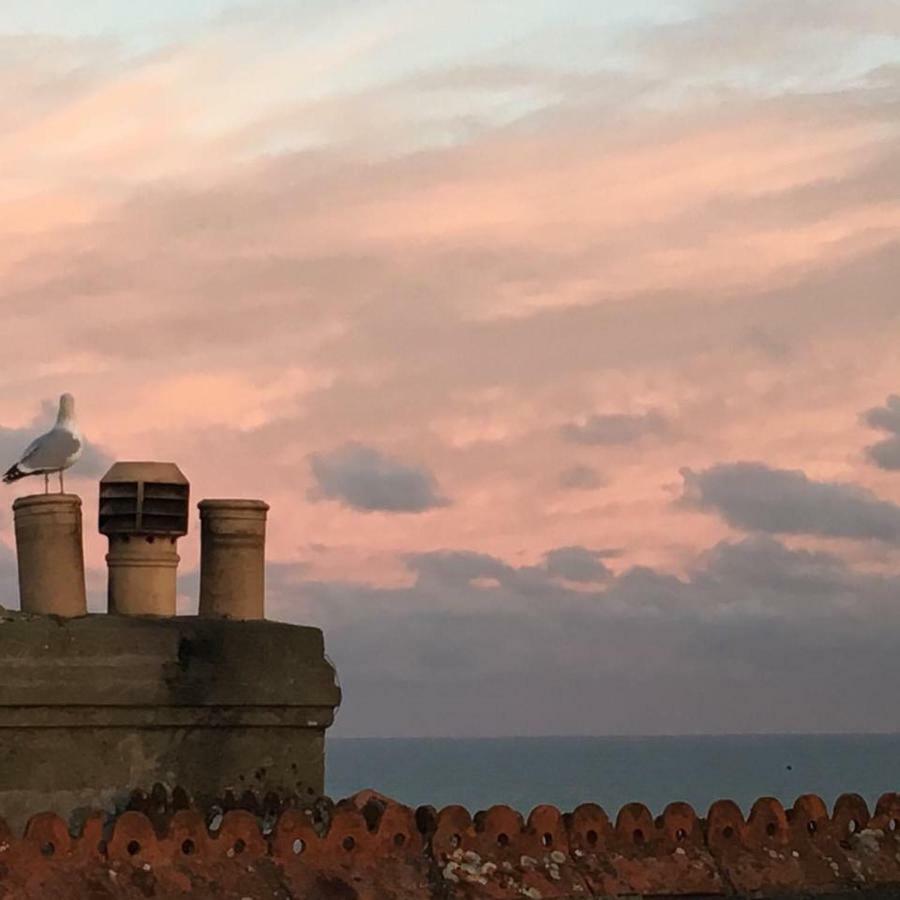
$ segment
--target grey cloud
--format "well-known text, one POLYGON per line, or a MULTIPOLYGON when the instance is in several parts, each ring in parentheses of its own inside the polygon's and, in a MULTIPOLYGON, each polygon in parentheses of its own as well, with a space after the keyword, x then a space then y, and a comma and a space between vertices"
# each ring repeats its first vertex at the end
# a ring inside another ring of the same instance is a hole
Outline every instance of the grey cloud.
POLYGON ((309 494, 311 500, 329 499, 339 501, 357 510, 417 513, 446 505, 448 501, 440 495, 434 476, 424 467, 402 462, 382 454, 376 449, 359 444, 349 444, 330 453, 313 454, 310 458, 310 466, 317 485, 309 494))
POLYGON ((578 546, 567 546, 554 549, 545 554, 545 568, 550 575, 562 578, 569 581, 586 583, 599 582, 610 576, 610 571, 601 560, 607 553, 578 546))
POLYGON ((618 554, 617 550, 594 550, 579 546, 566 546, 550 550, 545 554, 543 565, 515 567, 487 554, 458 550, 442 550, 406 555, 405 561, 408 568, 416 574, 420 585, 437 584, 444 586, 462 586, 490 582, 509 587, 518 592, 531 594, 536 590, 551 589, 554 579, 562 579, 574 582, 591 583, 605 580, 611 573, 601 560, 618 554))
POLYGON ((447 589, 455 589, 497 587, 502 595, 545 600, 553 595, 553 582, 544 566, 531 566, 515 567, 487 554, 461 550, 440 550, 406 555, 405 561, 408 568, 417 575, 417 584, 423 596, 430 595, 435 605, 442 606, 447 589))
POLYGON ((652 410, 642 414, 594 414, 577 423, 568 423, 562 427, 562 436, 571 442, 593 445, 618 445, 632 443, 648 435, 658 435, 664 433, 668 427, 667 421, 658 411, 652 410))
POLYGON ((886 470, 895 471, 900 470, 900 436, 883 440, 867 448, 867 454, 872 461, 879 467, 886 470))
POLYGON ((864 414, 864 419, 871 427, 900 435, 900 395, 890 395, 887 399, 884 406, 872 408, 864 414))
POLYGON ((99 477, 106 473, 114 460, 101 448, 86 439, 82 456, 76 465, 75 473, 82 476, 99 477))
POLYGON ((863 417, 865 422, 873 428, 889 432, 891 436, 867 448, 867 456, 879 467, 886 470, 900 470, 900 396, 892 395, 887 398, 884 406, 872 408, 865 413, 863 417))
POLYGON ((595 469, 586 465, 574 465, 562 471, 559 475, 558 484, 563 488, 571 490, 589 490, 603 486, 606 482, 605 478, 595 469))
POLYGON ((591 589, 567 587, 541 567, 513 566, 498 558, 469 551, 451 551, 408 558, 414 581, 409 587, 380 588, 369 584, 304 580, 285 566, 275 572, 269 587, 274 615, 323 626, 328 650, 338 666, 346 695, 336 733, 380 735, 468 735, 580 733, 612 734, 760 731, 877 730, 894 715, 895 699, 884 679, 897 669, 895 644, 900 636, 900 577, 860 573, 832 554, 791 549, 763 534, 714 546, 699 558, 683 578, 649 567, 636 567, 591 589), (836 682, 833 673, 838 657, 855 660, 836 682))
POLYGON ((421 581, 434 581, 445 584, 470 584, 480 579, 495 579, 499 581, 507 580, 515 571, 512 567, 489 555, 467 551, 434 551, 426 553, 410 554, 406 557, 406 563, 409 569, 417 574, 421 581))
MULTIPOLYGON (((720 543, 703 556, 701 564, 695 567, 692 580, 698 588, 709 593, 711 599, 717 598, 723 608, 752 602, 759 607, 766 606, 773 611, 787 612, 789 603, 798 602, 804 612, 815 613, 815 604, 821 604, 826 609, 840 603, 846 593, 854 593, 854 573, 837 557, 827 553, 788 548, 769 536, 759 535, 737 543, 720 543), (729 588, 735 585, 741 585, 744 594, 729 595, 729 588)), ((867 590, 885 599, 884 593, 874 590, 881 584, 876 577, 867 581, 867 590)))
POLYGON ((683 502, 704 509, 717 511, 731 525, 740 528, 776 534, 804 534, 838 538, 873 539, 900 545, 900 506, 880 499, 864 488, 846 483, 812 481, 802 471, 774 469, 757 462, 720 463, 699 473, 683 468, 684 487, 683 502))

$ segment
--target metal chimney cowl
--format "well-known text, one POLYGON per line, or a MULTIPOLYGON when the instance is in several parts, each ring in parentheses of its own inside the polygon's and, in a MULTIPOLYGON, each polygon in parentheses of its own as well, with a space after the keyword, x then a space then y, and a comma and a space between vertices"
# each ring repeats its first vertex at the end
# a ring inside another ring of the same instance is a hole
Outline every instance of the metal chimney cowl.
POLYGON ((111 614, 171 616, 176 614, 176 583, 179 558, 176 548, 177 539, 188 532, 190 484, 176 464, 155 462, 116 462, 100 481, 98 523, 100 532, 109 538, 109 551, 106 557, 108 568, 108 609, 111 614))

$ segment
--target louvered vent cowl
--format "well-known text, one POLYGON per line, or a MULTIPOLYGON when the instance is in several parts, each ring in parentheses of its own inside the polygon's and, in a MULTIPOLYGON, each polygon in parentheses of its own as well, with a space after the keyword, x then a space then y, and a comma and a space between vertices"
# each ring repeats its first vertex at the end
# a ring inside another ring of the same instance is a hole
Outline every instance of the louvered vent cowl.
POLYGON ((99 492, 99 531, 106 536, 158 536, 179 537, 188 533, 189 483, 177 466, 171 463, 143 462, 120 462, 113 465, 101 481, 99 492))
POLYGON ((177 539, 188 532, 189 483, 177 466, 171 463, 143 462, 117 462, 100 481, 98 528, 108 538, 109 550, 106 557, 108 569, 108 609, 115 614, 173 616, 177 608, 177 539))

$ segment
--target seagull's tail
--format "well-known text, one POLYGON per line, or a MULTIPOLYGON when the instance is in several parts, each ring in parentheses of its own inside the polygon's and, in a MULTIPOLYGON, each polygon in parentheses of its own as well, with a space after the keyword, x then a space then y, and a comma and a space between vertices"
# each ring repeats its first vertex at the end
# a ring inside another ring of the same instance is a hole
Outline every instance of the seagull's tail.
POLYGON ((2 479, 3 483, 9 484, 22 478, 26 477, 29 473, 22 471, 17 464, 15 464, 7 470, 2 479))

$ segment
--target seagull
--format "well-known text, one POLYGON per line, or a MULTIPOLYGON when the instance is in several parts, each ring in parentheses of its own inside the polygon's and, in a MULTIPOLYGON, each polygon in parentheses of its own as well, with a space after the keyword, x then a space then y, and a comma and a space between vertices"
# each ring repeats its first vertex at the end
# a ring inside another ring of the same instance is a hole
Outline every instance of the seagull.
POLYGON ((4 483, 8 484, 30 475, 44 475, 45 494, 49 493, 49 475, 54 472, 58 473, 60 493, 64 492, 63 471, 71 466, 80 458, 83 448, 83 442, 74 415, 74 399, 71 394, 65 393, 60 397, 58 414, 56 423, 52 429, 34 440, 26 449, 19 460, 7 470, 2 479, 4 483))

